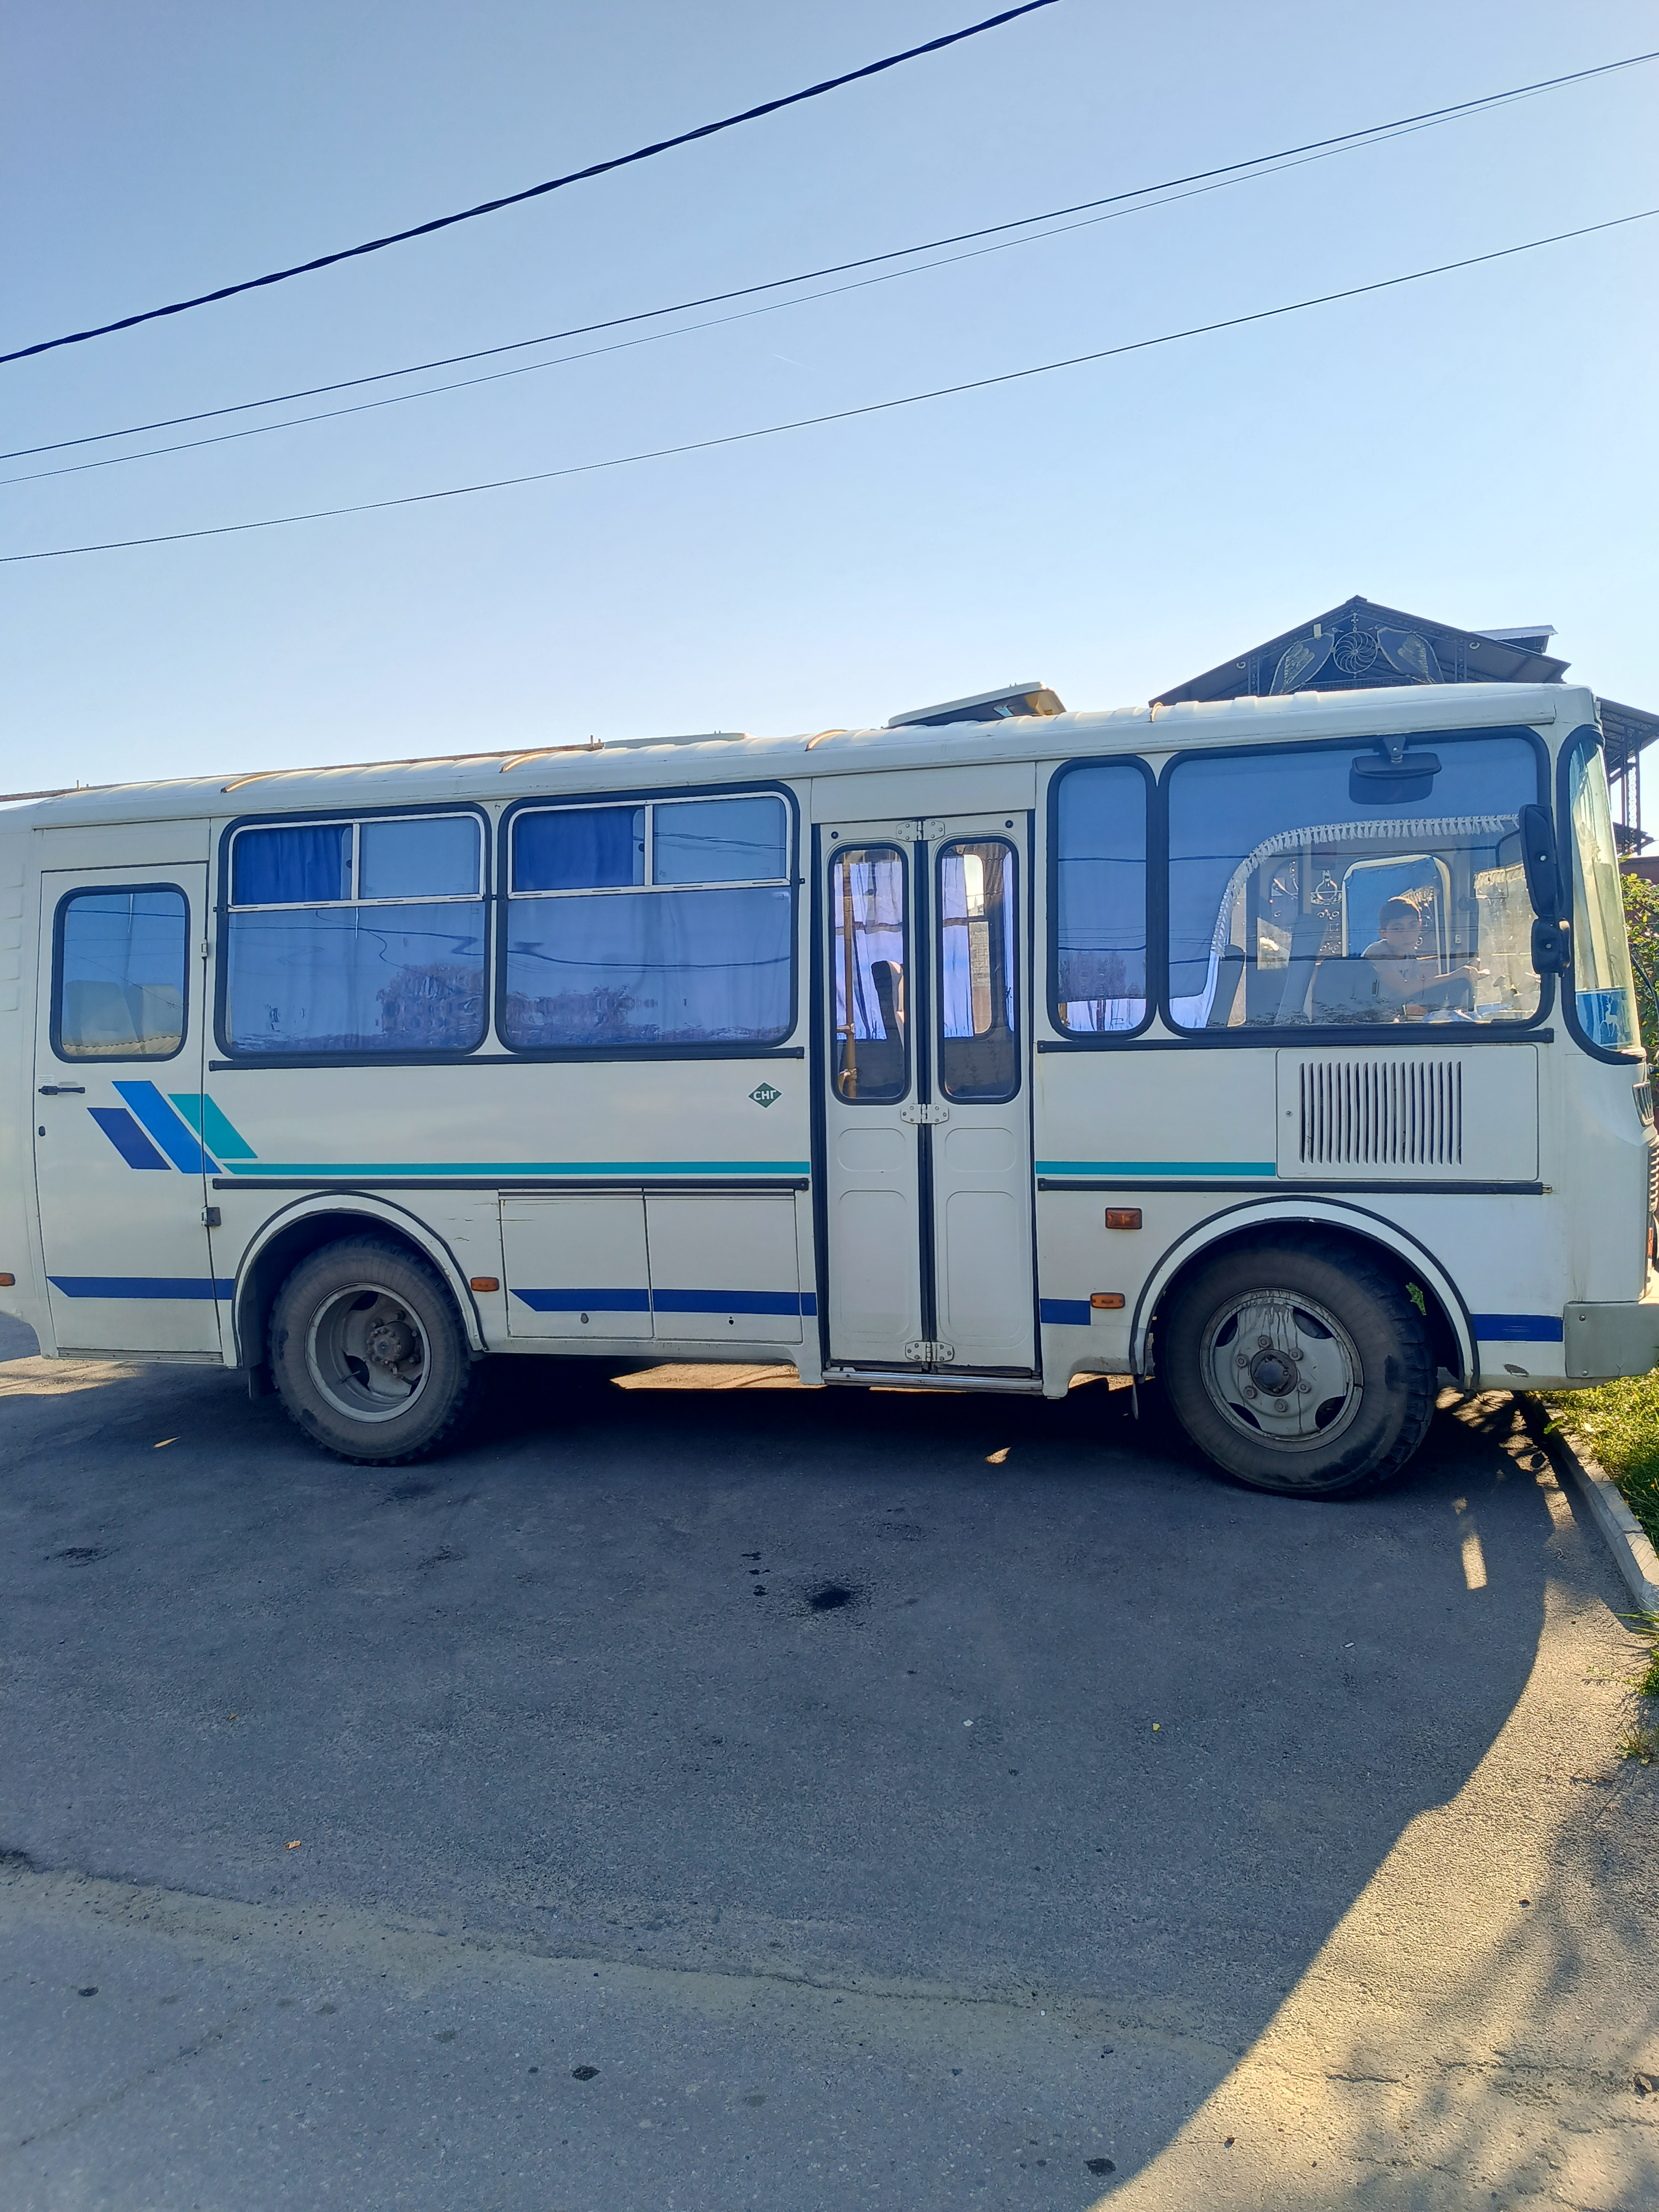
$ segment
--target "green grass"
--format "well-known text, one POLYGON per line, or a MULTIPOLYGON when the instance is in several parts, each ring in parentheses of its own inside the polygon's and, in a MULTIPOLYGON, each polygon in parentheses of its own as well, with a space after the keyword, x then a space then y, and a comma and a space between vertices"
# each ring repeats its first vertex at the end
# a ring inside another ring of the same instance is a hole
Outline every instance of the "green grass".
POLYGON ((1551 1401, 1554 1416, 1578 1438, 1616 1486, 1655 1545, 1659 1547, 1659 1370, 1644 1376, 1624 1379, 1587 1390, 1554 1395, 1551 1401))

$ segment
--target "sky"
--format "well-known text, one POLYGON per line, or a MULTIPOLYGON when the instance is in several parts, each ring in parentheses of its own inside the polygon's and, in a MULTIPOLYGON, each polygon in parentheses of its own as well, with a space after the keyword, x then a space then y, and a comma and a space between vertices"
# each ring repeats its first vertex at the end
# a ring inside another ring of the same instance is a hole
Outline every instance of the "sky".
MULTIPOLYGON (((781 732, 872 723, 926 702, 1040 678, 1074 708, 1132 705, 1355 593, 1474 629, 1552 621, 1573 674, 1613 698, 1659 708, 1655 537, 1658 220, 1416 285, 977 392, 733 447, 380 514, 0 568, 0 791, 713 729, 781 732)), ((1063 1, 1054 8, 781 115, 430 238, 190 314, 0 368, 0 443, 9 451, 495 345, 1065 205, 1659 47, 1659 8, 1619 0, 1458 0, 1460 4, 1063 1)), ((102 321, 447 212, 768 99, 976 20, 988 0, 730 0, 698 9, 653 0, 292 1, 275 10, 191 0, 9 0, 0 88, 0 350, 102 321)), ((701 331, 685 331, 498 382, 237 441, 3 486, 0 553, 186 530, 576 465, 878 401, 1210 322, 1659 205, 1659 64, 1168 205, 701 331)), ((0 464, 5 477, 213 432, 210 425, 0 464)), ((258 424, 422 382, 237 417, 258 424)), ((479 369, 592 348, 589 338, 479 369)))

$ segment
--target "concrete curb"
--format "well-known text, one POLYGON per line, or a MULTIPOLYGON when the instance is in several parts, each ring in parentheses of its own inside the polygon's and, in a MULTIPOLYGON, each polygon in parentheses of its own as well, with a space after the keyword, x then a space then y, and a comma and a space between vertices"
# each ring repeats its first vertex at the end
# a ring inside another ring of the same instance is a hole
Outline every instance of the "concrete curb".
POLYGON ((1549 1430, 1549 1424, 1560 1419, 1551 1407, 1529 1399, 1529 1424, 1542 1448, 1573 1482, 1609 1548, 1639 1611, 1659 1616, 1659 1554, 1613 1484, 1564 1425, 1549 1430))

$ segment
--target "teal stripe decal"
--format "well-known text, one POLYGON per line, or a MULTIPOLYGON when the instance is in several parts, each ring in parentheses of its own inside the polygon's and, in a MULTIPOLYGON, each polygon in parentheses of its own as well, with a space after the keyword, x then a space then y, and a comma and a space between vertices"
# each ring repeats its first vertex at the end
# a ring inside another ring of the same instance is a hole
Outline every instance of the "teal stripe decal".
POLYGON ((472 1178, 629 1176, 732 1175, 806 1176, 810 1164, 803 1161, 653 1161, 588 1162, 288 1163, 258 1160, 225 1163, 232 1174, 262 1177, 337 1177, 367 1180, 410 1177, 427 1178, 459 1176, 472 1178))
POLYGON ((254 1158, 254 1150, 240 1134, 212 1098, 201 1093, 168 1094, 172 1103, 207 1147, 218 1153, 222 1158, 254 1158))
POLYGON ((1041 1175, 1082 1176, 1274 1178, 1278 1175, 1275 1163, 1152 1161, 1037 1161, 1035 1171, 1041 1175))

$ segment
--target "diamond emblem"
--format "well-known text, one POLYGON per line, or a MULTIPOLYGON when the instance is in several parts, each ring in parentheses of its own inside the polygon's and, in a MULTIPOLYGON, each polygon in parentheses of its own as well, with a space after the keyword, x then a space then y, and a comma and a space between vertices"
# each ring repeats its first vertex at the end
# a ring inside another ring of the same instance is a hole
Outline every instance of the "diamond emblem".
POLYGON ((781 1091, 769 1083, 763 1082, 747 1096, 763 1109, 769 1108, 782 1096, 781 1091))

